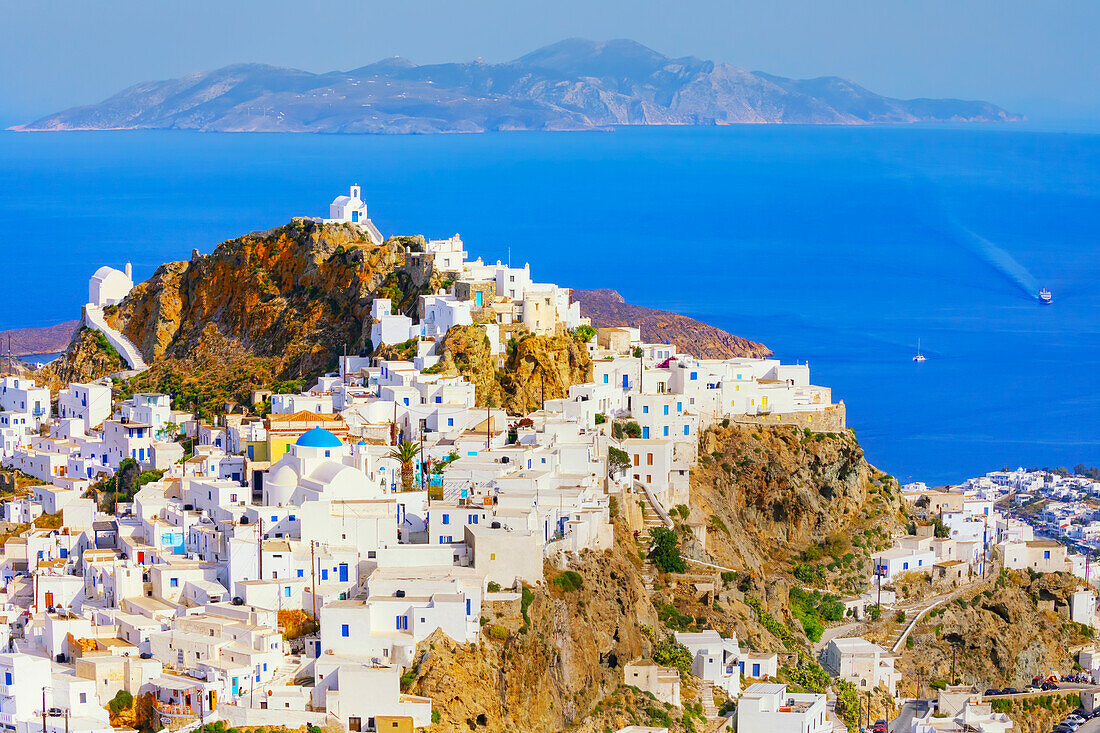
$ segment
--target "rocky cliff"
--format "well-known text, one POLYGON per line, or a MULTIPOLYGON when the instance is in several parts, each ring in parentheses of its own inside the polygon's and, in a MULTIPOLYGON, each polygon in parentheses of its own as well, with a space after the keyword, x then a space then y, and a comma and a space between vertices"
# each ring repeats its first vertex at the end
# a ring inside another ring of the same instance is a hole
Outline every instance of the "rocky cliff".
POLYGON ((98 331, 82 328, 73 335, 63 355, 35 373, 34 379, 54 390, 62 388, 72 382, 87 382, 128 369, 127 365, 119 354, 98 331))
POLYGON ((792 427, 727 424, 714 427, 700 437, 700 464, 692 471, 690 483, 692 505, 710 526, 707 550, 720 564, 771 573, 778 569, 777 562, 787 567, 794 556, 837 535, 852 537, 869 529, 877 537, 886 537, 902 524, 902 502, 896 481, 884 475, 866 462, 863 450, 852 432, 818 433, 792 427))
POLYGON ((545 400, 566 397, 570 386, 591 380, 592 366, 586 348, 567 334, 551 336, 521 333, 507 343, 501 368, 497 366, 497 358, 490 353, 490 343, 483 327, 474 325, 451 328, 442 344, 442 361, 438 371, 445 374, 460 374, 475 385, 477 404, 502 407, 512 414, 524 414, 541 408, 545 400))
POLYGON ((673 731, 685 731, 684 714, 623 686, 623 665, 652 653, 652 643, 641 627, 660 625, 643 583, 636 547, 620 524, 614 549, 600 553, 585 553, 570 562, 569 571, 579 577, 579 587, 555 581, 563 574, 547 564, 548 584, 530 589, 525 611, 521 600, 511 604, 489 604, 484 613, 480 645, 459 645, 438 633, 421 645, 406 686, 407 692, 431 697, 440 721, 430 729, 447 733, 472 730, 489 732, 518 731, 554 733, 565 730, 596 733, 634 723, 670 725, 673 731))
POLYGON ((594 327, 630 326, 639 328, 644 341, 652 343, 673 343, 682 350, 700 358, 765 357, 773 353, 764 345, 738 336, 680 314, 627 303, 621 294, 611 289, 573 290, 573 300, 579 303, 582 315, 590 318, 594 327))
POLYGON ((288 225, 222 242, 210 255, 196 255, 189 261, 163 264, 148 281, 137 285, 118 307, 105 310, 108 321, 137 345, 148 363, 189 357, 211 327, 255 356, 277 359, 276 374, 280 379, 315 374, 331 366, 345 345, 351 354, 367 345, 371 323, 369 312, 373 298, 385 295, 407 306, 429 282, 415 278, 405 266, 407 241, 393 239, 380 246, 372 245, 356 227, 295 219, 288 225))

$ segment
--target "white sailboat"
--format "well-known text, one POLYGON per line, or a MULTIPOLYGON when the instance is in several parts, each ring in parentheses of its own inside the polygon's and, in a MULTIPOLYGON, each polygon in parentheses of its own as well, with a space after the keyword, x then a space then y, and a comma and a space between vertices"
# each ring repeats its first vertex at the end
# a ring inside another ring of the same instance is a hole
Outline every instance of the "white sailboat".
POLYGON ((916 354, 911 358, 915 362, 922 362, 926 361, 926 357, 921 353, 920 346, 920 341, 918 338, 917 349, 916 354))

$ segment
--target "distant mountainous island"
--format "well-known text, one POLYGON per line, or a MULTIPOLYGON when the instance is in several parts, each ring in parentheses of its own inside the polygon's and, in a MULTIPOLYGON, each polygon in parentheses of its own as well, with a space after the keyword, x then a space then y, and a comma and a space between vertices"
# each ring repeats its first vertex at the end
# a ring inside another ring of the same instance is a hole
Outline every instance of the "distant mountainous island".
POLYGON ((98 104, 72 108, 11 129, 36 131, 132 129, 175 129, 232 132, 413 133, 599 129, 619 125, 711 125, 741 123, 836 124, 1015 121, 1022 118, 988 102, 947 99, 896 99, 878 95, 848 80, 835 77, 795 80, 692 57, 670 58, 631 40, 600 42, 569 38, 506 63, 471 62, 418 65, 398 56, 346 72, 317 73, 259 64, 239 64, 170 80, 139 83, 98 104))

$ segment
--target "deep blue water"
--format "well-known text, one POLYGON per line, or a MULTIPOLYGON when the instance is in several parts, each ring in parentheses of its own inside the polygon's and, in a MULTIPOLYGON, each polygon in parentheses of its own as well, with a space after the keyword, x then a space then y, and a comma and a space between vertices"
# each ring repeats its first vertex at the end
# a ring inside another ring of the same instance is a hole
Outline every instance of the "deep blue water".
POLYGON ((601 133, 525 133, 412 137, 198 134, 175 132, 35 134, 0 133, 0 219, 4 224, 5 267, 0 268, 0 328, 48 324, 78 316, 89 275, 99 266, 133 260, 136 279, 145 279, 161 261, 188 258, 193 247, 207 253, 222 239, 284 223, 293 215, 324 215, 332 197, 358 181, 381 231, 443 237, 459 231, 473 255, 531 263, 535 277, 577 287, 615 287, 632 302, 684 312, 769 345, 785 360, 809 361, 815 383, 831 385, 873 462, 902 479, 943 483, 1007 466, 1100 464, 1100 135, 1034 131, 1013 127, 748 127, 640 129, 601 133), (1030 292, 1038 284, 1054 291, 1055 304, 1040 307, 1030 292), (918 337, 929 361, 911 362, 918 337))

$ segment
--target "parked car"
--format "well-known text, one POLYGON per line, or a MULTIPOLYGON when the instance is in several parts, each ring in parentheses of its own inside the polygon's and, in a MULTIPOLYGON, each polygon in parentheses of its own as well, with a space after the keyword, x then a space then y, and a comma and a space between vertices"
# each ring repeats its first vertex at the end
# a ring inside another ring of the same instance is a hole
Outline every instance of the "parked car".
POLYGON ((1001 692, 1002 696, 1003 695, 1021 694, 1019 690, 1015 688, 1004 688, 1001 692))
POLYGON ((1044 691, 1057 690, 1061 688, 1055 683, 1051 682, 1044 682, 1041 686, 1041 690, 1044 691))
POLYGON ((1064 726, 1068 727, 1072 731, 1076 731, 1081 725, 1077 723, 1068 719, 1061 721, 1058 726, 1064 726))
POLYGON ((1072 713, 1066 717, 1066 721, 1071 721, 1079 725, 1083 724, 1087 719, 1083 717, 1072 713))
POLYGON ((1001 691, 995 688, 985 690, 984 695, 987 696, 993 696, 1000 695, 1001 691))
POLYGON ((871 729, 872 733, 888 733, 887 724, 885 720, 876 720, 871 729))

